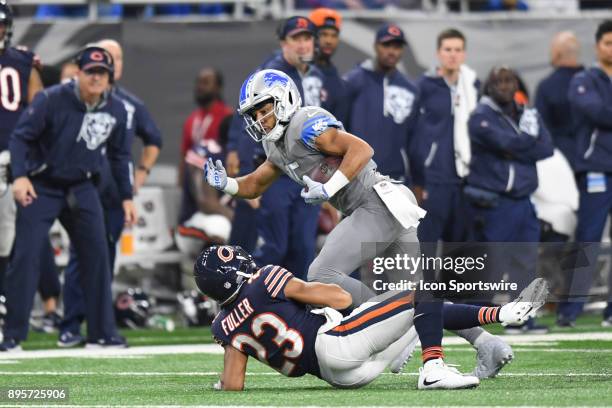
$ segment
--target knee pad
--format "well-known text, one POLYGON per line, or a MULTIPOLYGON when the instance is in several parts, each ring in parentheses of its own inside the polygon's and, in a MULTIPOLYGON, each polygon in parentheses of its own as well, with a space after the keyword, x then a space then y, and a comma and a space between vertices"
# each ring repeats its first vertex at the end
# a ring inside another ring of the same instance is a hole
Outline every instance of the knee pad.
POLYGON ((323 283, 333 283, 340 284, 346 276, 345 274, 332 270, 328 268, 321 268, 319 263, 315 260, 309 267, 307 277, 308 281, 311 281, 323 283))

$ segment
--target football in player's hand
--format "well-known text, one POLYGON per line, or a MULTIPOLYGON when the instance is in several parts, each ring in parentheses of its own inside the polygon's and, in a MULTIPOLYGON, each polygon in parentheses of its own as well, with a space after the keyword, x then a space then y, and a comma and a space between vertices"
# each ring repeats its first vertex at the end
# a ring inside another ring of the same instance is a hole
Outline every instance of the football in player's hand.
POLYGON ((322 162, 311 171, 308 175, 311 179, 320 183, 326 183, 330 179, 333 174, 339 167, 342 161, 342 157, 338 156, 326 156, 322 162))

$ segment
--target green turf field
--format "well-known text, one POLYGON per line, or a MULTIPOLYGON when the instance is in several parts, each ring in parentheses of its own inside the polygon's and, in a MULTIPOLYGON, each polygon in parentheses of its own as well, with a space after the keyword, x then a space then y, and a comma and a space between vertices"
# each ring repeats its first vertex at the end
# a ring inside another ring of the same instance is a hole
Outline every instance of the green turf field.
MULTIPOLYGON (((457 391, 416 391, 419 356, 417 352, 402 376, 386 373, 368 387, 357 390, 335 390, 322 381, 310 376, 294 379, 285 378, 254 360, 249 361, 246 393, 225 393, 211 390, 222 365, 222 356, 218 354, 127 355, 119 357, 72 358, 35 358, 3 357, 0 361, 0 389, 8 387, 67 387, 70 400, 57 403, 63 405, 181 405, 340 406, 525 406, 612 406, 612 340, 544 340, 513 345, 516 360, 504 369, 499 378, 483 381, 478 389, 457 391)), ((189 330, 183 329, 170 333, 155 331, 134 331, 126 333, 132 346, 196 344, 210 341, 210 332, 206 329, 189 330)), ((470 346, 452 345, 446 347, 447 361, 459 365, 461 371, 471 371, 474 364, 474 353, 470 346)), ((55 336, 35 334, 24 346, 30 349, 54 348, 55 336)), ((598 328, 598 318, 586 318, 577 332, 583 332, 585 337, 594 332, 612 334, 612 330, 598 328)), ((51 401, 38 401, 37 406, 53 406, 51 401)), ((556 335, 572 331, 556 329, 556 335)), ((11 405, 5 398, 0 406, 11 405)))

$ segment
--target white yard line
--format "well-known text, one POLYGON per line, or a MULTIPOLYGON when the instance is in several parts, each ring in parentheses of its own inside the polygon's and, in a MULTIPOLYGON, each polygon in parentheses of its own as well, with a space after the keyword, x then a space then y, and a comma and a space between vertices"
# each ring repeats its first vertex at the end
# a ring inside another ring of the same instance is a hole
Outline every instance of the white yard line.
POLYGON ((162 355, 183 354, 199 354, 203 353, 210 354, 223 354, 222 347, 216 344, 204 344, 202 345, 179 345, 147 346, 131 347, 122 349, 116 348, 104 348, 88 349, 84 348, 40 350, 0 353, 0 360, 7 359, 13 360, 18 359, 60 358, 61 357, 78 357, 82 358, 95 357, 103 357, 116 358, 136 356, 162 355))
MULTIPOLYGON (((101 376, 124 377, 196 377, 219 376, 219 371, 197 372, 126 372, 104 371, 97 372, 95 371, 0 371, 0 375, 54 376, 101 376)), ((584 372, 545 373, 539 372, 511 373, 502 373, 498 376, 515 377, 608 377, 612 379, 612 371, 608 373, 584 372)), ((264 376, 281 376, 281 374, 274 372, 261 372, 255 373, 247 371, 246 375, 255 377, 264 376)), ((412 372, 397 374, 386 372, 380 375, 418 376, 419 372, 412 372)))
MULTIPOLYGON (((133 356, 167 355, 176 354, 222 354, 223 350, 218 344, 202 344, 198 345, 179 345, 145 346, 132 347, 124 349, 86 349, 82 348, 70 349, 58 349, 0 353, 0 360, 14 360, 48 358, 74 357, 85 358, 129 358, 133 356)), ((580 341, 589 340, 612 341, 612 332, 597 332, 593 333, 561 333, 541 335, 505 335, 500 337, 512 345, 532 345, 542 342, 544 346, 557 341, 580 341)), ((467 343, 464 339, 457 337, 449 337, 444 339, 443 346, 449 346, 466 345, 467 343)), ((609 350, 592 350, 593 353, 609 353, 609 350)), ((571 352, 559 348, 557 352, 571 352)))
MULTIPOLYGON (((148 408, 153 407, 176 408, 262 408, 265 406, 231 405, 217 405, 213 406, 205 405, 127 405, 130 408, 148 408)), ((51 404, 41 405, 27 404, 27 407, 80 408, 124 408, 126 405, 69 405, 51 404)), ((408 406, 411 408, 431 408, 433 405, 420 406, 412 405, 401 406, 346 406, 343 408, 363 408, 367 407, 374 408, 405 408, 408 406)), ((552 408, 555 406, 517 406, 505 405, 503 406, 486 406, 489 408, 514 408, 518 407, 525 408, 552 408)), ((440 405, 441 407, 450 408, 483 408, 483 406, 462 406, 440 405)), ((22 407, 25 405, 18 405, 0 404, 0 408, 22 407)), ((299 408, 330 408, 327 406, 299 406, 299 408)), ((266 405, 265 408, 286 408, 291 406, 276 406, 266 405)), ((585 408, 588 406, 575 406, 572 408, 585 408)))
MULTIPOLYGON (((612 353, 612 349, 586 349, 572 348, 574 349, 566 348, 535 348, 523 347, 520 346, 512 348, 515 353, 519 352, 532 352, 555 353, 588 353, 603 354, 612 353)), ((454 347, 445 347, 443 351, 458 352, 474 352, 473 348, 466 348, 454 347)))

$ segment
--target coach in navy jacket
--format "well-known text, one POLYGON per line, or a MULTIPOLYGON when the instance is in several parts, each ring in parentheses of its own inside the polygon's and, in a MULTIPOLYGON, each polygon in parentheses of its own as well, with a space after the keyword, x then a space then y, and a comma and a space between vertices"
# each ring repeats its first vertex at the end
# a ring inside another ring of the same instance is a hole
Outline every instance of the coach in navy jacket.
POLYGON ((364 139, 374 150, 374 159, 380 172, 410 185, 410 160, 412 141, 412 133, 418 113, 418 103, 419 97, 417 87, 396 69, 406 43, 404 33, 396 26, 392 24, 384 26, 377 31, 375 48, 377 55, 375 60, 368 59, 345 75, 349 98, 351 102, 348 121, 345 125, 348 131, 364 139))
POLYGON ((106 92, 113 70, 112 56, 100 47, 87 47, 78 58, 80 70, 77 81, 53 87, 38 94, 19 120, 11 137, 9 146, 13 160, 15 198, 17 202, 16 240, 6 281, 8 312, 4 333, 5 337, 0 350, 16 349, 27 336, 30 314, 40 272, 36 254, 41 253, 42 245, 48 245, 48 231, 57 217, 68 232, 81 264, 81 282, 85 293, 88 343, 105 346, 126 343, 118 339, 112 307, 108 253, 104 225, 104 217, 97 189, 94 183, 107 154, 116 181, 128 224, 133 223, 135 216, 129 170, 130 151, 132 136, 126 127, 127 113, 122 102, 106 92))
POLYGON ((539 223, 529 197, 538 187, 536 162, 553 155, 552 141, 540 117, 534 109, 521 109, 512 99, 517 87, 516 75, 507 67, 492 70, 485 88, 485 93, 469 120, 469 128, 472 150, 470 170, 467 180, 469 195, 475 214, 481 225, 475 232, 477 240, 488 242, 539 242, 539 223))
MULTIPOLYGON (((162 144, 162 138, 161 133, 143 102, 136 96, 115 82, 121 80, 123 69, 123 52, 120 44, 113 40, 106 39, 101 41, 97 44, 108 51, 114 59, 114 82, 110 89, 110 93, 122 102, 127 113, 127 128, 142 140, 143 148, 140 160, 134 175, 134 191, 138 191, 139 187, 144 183, 159 154, 162 144)), ((70 260, 64 272, 64 288, 63 292, 64 308, 63 320, 60 325, 59 341, 63 347, 77 344, 83 338, 79 335, 85 307, 82 290, 79 281, 79 263, 73 246, 71 246, 70 255, 70 260)), ((105 160, 100 173, 100 196, 105 215, 105 226, 108 243, 110 274, 112 280, 116 254, 116 248, 124 226, 124 213, 117 183, 110 166, 109 160, 105 160)))
MULTIPOLYGON (((597 243, 601 241, 607 217, 612 208, 612 20, 607 20, 600 24, 596 33, 596 46, 597 64, 575 75, 570 84, 568 95, 575 123, 576 147, 575 169, 580 196, 576 234, 576 241, 580 243, 597 243)), ((558 311, 558 322, 562 325, 572 325, 581 310, 592 283, 594 273, 592 265, 596 264, 596 245, 590 245, 594 251, 588 251, 589 263, 587 268, 581 268, 580 273, 575 274, 572 286, 572 294, 580 296, 576 302, 560 304, 558 311)), ((612 326, 612 295, 609 295, 608 305, 604 312, 604 323, 612 326)))

